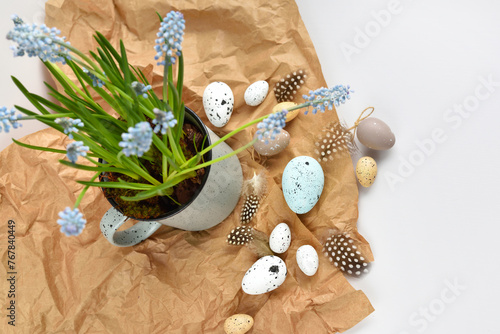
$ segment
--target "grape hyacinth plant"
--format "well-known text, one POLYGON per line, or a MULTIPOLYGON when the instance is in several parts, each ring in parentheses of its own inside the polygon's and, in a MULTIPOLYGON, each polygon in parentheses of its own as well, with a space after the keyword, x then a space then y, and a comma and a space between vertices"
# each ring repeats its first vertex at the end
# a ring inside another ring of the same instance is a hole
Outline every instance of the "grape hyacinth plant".
MULTIPOLYGON (((338 85, 330 89, 324 88, 320 88, 314 91, 310 91, 308 95, 302 95, 308 105, 312 107, 312 113, 315 114, 319 111, 324 113, 326 108, 332 111, 334 104, 337 108, 341 104, 345 103, 348 98, 349 100, 351 91, 349 86, 338 85)), ((305 110, 305 114, 307 114, 309 110, 305 110)))
POLYGON ((259 140, 265 139, 267 143, 271 140, 274 140, 276 135, 278 135, 284 127, 285 125, 286 116, 289 110, 284 109, 281 111, 279 111, 271 115, 259 123, 257 126, 258 129, 257 134, 259 140))
POLYGON ((57 153, 67 157, 58 161, 64 165, 94 173, 90 180, 77 181, 84 186, 73 207, 64 209, 60 214, 61 231, 69 236, 79 235, 86 223, 78 207, 90 186, 113 190, 125 190, 120 198, 128 203, 166 197, 177 203, 173 197, 174 188, 183 181, 197 176, 199 170, 237 154, 253 145, 256 140, 273 140, 285 125, 286 114, 290 111, 301 108, 312 108, 313 112, 329 110, 350 98, 349 86, 336 86, 331 89, 322 88, 310 93, 302 104, 257 118, 190 154, 181 143, 185 136, 184 130, 185 106, 182 99, 184 64, 182 49, 185 26, 183 13, 172 11, 162 18, 154 49, 157 66, 163 66, 164 75, 162 91, 159 97, 141 71, 128 63, 126 50, 122 41, 116 49, 101 33, 96 32, 94 37, 98 45, 97 51, 85 54, 67 42, 58 29, 24 23, 18 16, 13 15, 14 28, 7 34, 7 38, 16 44, 11 47, 15 56, 39 57, 48 70, 63 89, 64 93, 48 85, 51 95, 60 104, 28 91, 19 80, 13 77, 14 83, 32 104, 36 111, 18 106, 10 109, 0 107, 0 131, 20 127, 19 121, 38 120, 68 136, 72 141, 65 150, 29 145, 13 139, 15 143, 26 148, 57 153), (209 161, 204 160, 205 154, 224 141, 256 123, 259 137, 226 155, 209 161), (71 80, 56 63, 69 67, 77 80, 71 80), (97 179, 108 172, 121 176, 114 179, 97 179), (119 116, 114 118, 102 107, 105 103, 119 116), (96 103, 95 96, 101 98, 104 103, 96 103), (157 168, 152 174, 151 166, 157 168), (174 79, 174 65, 177 73, 174 79), (86 164, 77 163, 84 160, 86 164))
POLYGON ((167 112, 166 112, 156 108, 152 110, 156 116, 152 123, 156 125, 153 131, 156 133, 161 132, 162 136, 166 134, 168 129, 174 127, 177 123, 177 121, 171 111, 167 112))
POLYGON ((158 39, 155 40, 156 44, 154 49, 158 52, 154 59, 159 61, 157 65, 167 66, 169 64, 175 64, 176 60, 176 56, 181 57, 182 55, 182 44, 185 26, 185 21, 181 12, 170 11, 162 21, 159 31, 157 34, 158 39))
POLYGON ((24 56, 26 54, 30 57, 38 57, 43 61, 49 61, 54 63, 58 62, 65 63, 67 59, 70 59, 69 51, 67 47, 68 43, 64 43, 65 37, 59 37, 60 31, 55 28, 50 29, 44 25, 37 26, 36 24, 29 25, 24 23, 16 14, 12 17, 15 27, 7 35, 7 39, 17 43, 17 46, 12 46, 11 48, 14 53, 14 57, 24 56))
POLYGON ((73 132, 78 132, 78 128, 76 127, 82 127, 84 126, 83 122, 79 119, 72 119, 68 117, 63 117, 55 119, 55 123, 60 125, 63 129, 64 133, 67 134, 70 139, 73 139, 73 132))
POLYGON ((9 110, 4 106, 0 108, 0 133, 3 129, 7 134, 12 126, 15 129, 22 125, 23 124, 17 122, 17 121, 20 116, 21 115, 15 115, 16 111, 13 107, 9 110))
MULTIPOLYGON (((105 83, 95 75, 89 71, 89 70, 84 67, 82 67, 83 72, 89 76, 92 80, 92 86, 101 88, 103 87, 105 83)), ((103 75, 105 74, 103 71, 103 75)), ((132 85, 134 84, 133 82, 132 85)), ((133 86, 132 88, 134 88, 133 86)))
POLYGON ((79 156, 85 157, 87 156, 87 152, 90 148, 88 146, 84 146, 84 143, 81 141, 76 141, 69 144, 68 144, 66 150, 67 148, 66 154, 71 163, 75 164, 79 156))
POLYGON ((122 139, 124 140, 119 143, 119 146, 123 148, 122 152, 126 157, 135 156, 142 157, 145 152, 149 151, 152 143, 152 132, 151 125, 147 122, 139 122, 135 127, 131 127, 128 129, 128 133, 122 133, 122 139))
POLYGON ((86 219, 83 219, 83 215, 77 208, 71 209, 70 207, 66 207, 66 209, 59 213, 60 218, 57 222, 61 227, 61 232, 65 233, 68 236, 79 235, 82 231, 86 223, 86 219))
POLYGON ((151 89, 152 89, 152 87, 151 85, 147 85, 147 86, 142 83, 136 81, 131 84, 132 89, 133 89, 137 96, 141 95, 142 96, 145 98, 148 98, 147 91, 151 89))

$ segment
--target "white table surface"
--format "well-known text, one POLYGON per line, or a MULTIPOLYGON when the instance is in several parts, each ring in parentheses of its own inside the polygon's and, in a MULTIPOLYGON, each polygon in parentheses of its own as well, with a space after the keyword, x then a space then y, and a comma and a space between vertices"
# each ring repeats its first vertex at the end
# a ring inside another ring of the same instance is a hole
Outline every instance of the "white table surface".
MULTIPOLYGON (((494 0, 416 1, 359 0, 355 1, 297 0, 301 14, 314 44, 329 86, 348 83, 356 91, 349 103, 339 108, 338 113, 348 124, 352 124, 364 107, 375 106, 375 115, 389 124, 397 138, 396 146, 387 152, 361 152, 375 157, 379 168, 377 180, 371 188, 360 190, 358 229, 371 244, 376 259, 370 273, 361 279, 349 279, 353 286, 364 291, 376 309, 374 313, 348 332, 353 334, 476 333, 500 333, 499 312, 500 289, 498 285, 500 268, 495 250, 500 236, 498 213, 500 178, 498 174, 500 139, 497 129, 500 125, 500 3, 494 0)), ((0 79, 2 100, 0 105, 29 104, 9 79, 14 74, 32 90, 41 94, 46 92, 40 83, 45 76, 39 62, 13 58, 8 48, 9 42, 2 38, 0 42, 0 79)), ((17 0, 0 2, 0 29, 4 35, 11 27, 10 14, 16 13, 26 19, 39 23, 43 22, 44 0, 17 0)), ((40 124, 24 122, 23 129, 0 134, 0 151, 8 145, 11 137, 18 138, 43 128, 40 124)))

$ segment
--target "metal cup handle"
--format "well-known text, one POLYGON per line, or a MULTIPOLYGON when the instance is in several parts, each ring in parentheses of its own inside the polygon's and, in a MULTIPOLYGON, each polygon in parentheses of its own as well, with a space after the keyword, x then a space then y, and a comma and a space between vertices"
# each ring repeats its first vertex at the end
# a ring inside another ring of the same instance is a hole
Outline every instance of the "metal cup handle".
POLYGON ((101 232, 110 243, 116 246, 125 247, 133 246, 143 241, 149 237, 163 225, 157 222, 139 221, 134 226, 122 231, 117 231, 129 218, 114 208, 112 207, 103 216, 100 223, 101 232))

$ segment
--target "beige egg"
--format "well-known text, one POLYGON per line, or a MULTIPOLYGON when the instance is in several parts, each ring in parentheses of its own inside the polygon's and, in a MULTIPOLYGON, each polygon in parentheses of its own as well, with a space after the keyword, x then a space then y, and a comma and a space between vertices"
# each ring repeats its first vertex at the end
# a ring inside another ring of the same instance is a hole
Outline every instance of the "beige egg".
MULTIPOLYGON (((290 134, 286 130, 282 129, 280 133, 276 136, 274 140, 270 140, 266 143, 266 139, 257 140, 253 145, 255 150, 260 154, 266 156, 272 156, 277 154, 281 152, 289 145, 290 141, 290 134)), ((255 134, 253 139, 258 139, 257 134, 255 134)))
POLYGON ((227 318, 224 324, 224 330, 226 334, 243 334, 247 332, 253 327, 254 321, 252 317, 248 315, 244 314, 236 314, 228 318, 227 318))
POLYGON ((366 156, 359 159, 356 166, 356 175, 359 182, 363 187, 370 187, 375 180, 377 173, 377 165, 374 159, 366 156))
MULTIPOLYGON (((280 111, 284 109, 288 109, 288 108, 296 106, 297 104, 293 102, 282 102, 275 105, 275 106, 272 111, 274 113, 280 111)), ((291 111, 287 114, 285 122, 289 122, 295 118, 296 118, 300 111, 300 109, 296 109, 296 110, 291 111)))

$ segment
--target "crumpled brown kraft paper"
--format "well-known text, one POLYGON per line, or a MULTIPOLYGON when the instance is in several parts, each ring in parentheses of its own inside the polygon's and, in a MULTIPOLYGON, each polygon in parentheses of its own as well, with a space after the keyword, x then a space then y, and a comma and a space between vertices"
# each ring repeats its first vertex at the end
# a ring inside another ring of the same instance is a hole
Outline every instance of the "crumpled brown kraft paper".
MULTIPOLYGON (((12 145, 0 153, 0 241, 3 267, 7 273, 7 223, 10 218, 16 225, 16 328, 8 326, 5 317, 0 322, 0 333, 223 333, 224 319, 238 312, 254 316, 255 324, 250 333, 329 333, 348 330, 374 310, 363 292, 355 290, 340 272, 321 254, 322 244, 332 228, 351 233, 367 258, 372 259, 369 244, 356 230, 358 191, 351 161, 347 158, 324 164, 325 186, 320 201, 308 214, 297 216, 287 206, 281 190, 281 177, 284 167, 294 156, 314 155, 314 139, 326 122, 338 119, 334 110, 324 114, 299 116, 285 127, 292 137, 289 147, 279 155, 255 163, 252 149, 239 155, 246 179, 264 169, 269 181, 268 193, 253 223, 254 227, 268 234, 280 222, 288 222, 292 232, 292 242, 288 252, 279 256, 287 263, 288 275, 283 285, 270 293, 253 297, 242 292, 241 283, 244 273, 258 259, 249 249, 226 245, 226 236, 238 223, 242 201, 226 220, 214 228, 200 232, 189 232, 163 227, 143 243, 133 247, 119 248, 108 243, 99 231, 99 220, 110 206, 99 189, 90 189, 79 207, 87 220, 87 226, 79 237, 67 237, 59 231, 58 212, 73 204, 82 187, 74 179, 89 179, 89 173, 61 166, 57 161, 62 155, 29 150, 12 145), (298 268, 295 256, 297 248, 305 244, 312 244, 320 255, 319 271, 312 277, 305 276, 298 268)), ((187 22, 184 43, 185 69, 184 94, 186 105, 197 112, 208 126, 221 136, 255 117, 269 113, 276 102, 272 90, 260 107, 250 107, 245 104, 243 94, 248 85, 257 80, 267 80, 272 88, 279 77, 301 67, 309 72, 308 82, 298 94, 297 103, 301 94, 326 85, 314 48, 294 2, 289 0, 216 1, 212 0, 141 1, 125 0, 49 0, 46 5, 47 26, 57 26, 72 44, 84 50, 95 47, 91 32, 98 29, 116 45, 119 38, 125 41, 131 63, 145 69, 154 80, 155 89, 160 90, 162 72, 154 60, 154 40, 159 24, 155 11, 164 14, 173 9, 182 11, 187 22), (206 85, 214 81, 225 81, 235 94, 234 112, 230 123, 222 129, 213 128, 202 110, 202 95, 206 85)), ((65 136, 50 128, 22 138, 26 143, 63 149, 68 142, 65 136)), ((251 140, 256 128, 251 128, 228 141, 234 149, 251 140)), ((6 294, 7 282, 2 278, 0 304, 4 311, 9 301, 6 294)))

